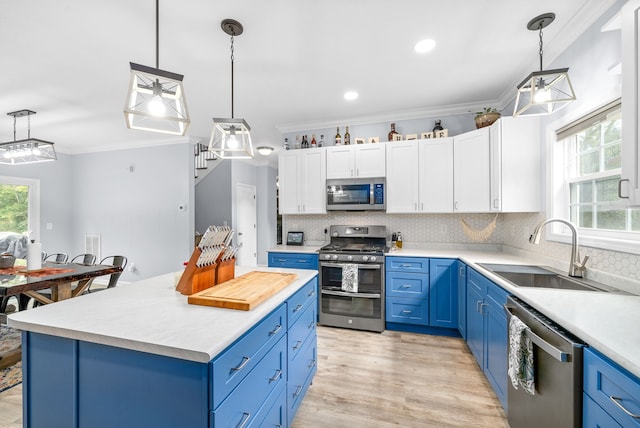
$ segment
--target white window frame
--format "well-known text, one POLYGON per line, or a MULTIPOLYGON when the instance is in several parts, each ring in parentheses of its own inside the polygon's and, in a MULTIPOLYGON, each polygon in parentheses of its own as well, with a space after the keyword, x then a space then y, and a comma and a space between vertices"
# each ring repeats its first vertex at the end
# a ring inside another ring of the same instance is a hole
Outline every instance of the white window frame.
MULTIPOLYGON (((578 119, 581 115, 571 120, 565 118, 559 119, 549 124, 545 129, 546 143, 546 174, 545 178, 546 184, 546 218, 562 218, 569 221, 570 217, 569 210, 569 187, 564 179, 564 172, 567 167, 565 163, 566 156, 564 144, 558 143, 556 131, 578 119)), ((595 230, 590 228, 578 228, 579 244, 585 246, 635 254, 640 254, 640 233, 635 232, 595 230)), ((566 226, 556 223, 550 223, 546 229, 546 240, 571 244, 571 234, 566 226)))
POLYGON ((0 176, 0 184, 14 185, 29 186, 28 219, 28 227, 31 232, 30 239, 40 242, 40 180, 36 179, 19 177, 4 176, 0 176))

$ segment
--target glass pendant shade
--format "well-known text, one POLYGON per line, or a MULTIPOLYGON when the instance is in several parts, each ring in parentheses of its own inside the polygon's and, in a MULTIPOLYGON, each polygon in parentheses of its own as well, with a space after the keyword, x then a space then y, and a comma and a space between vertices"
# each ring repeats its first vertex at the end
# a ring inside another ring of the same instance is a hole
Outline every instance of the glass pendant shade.
POLYGON ((131 74, 124 112, 128 128, 177 135, 185 135, 190 122, 182 81, 184 76, 178 74, 133 63, 130 63, 131 69, 131 74))
POLYGON ((6 114, 14 117, 14 141, 2 143, 0 143, 0 164, 15 165, 37 163, 57 160, 53 142, 30 137, 30 116, 37 113, 34 111, 25 109, 6 114), (27 139, 16 140, 16 118, 28 116, 28 134, 27 139))
POLYGON ((560 109, 576 98, 568 73, 568 67, 563 69, 547 70, 532 72, 517 88, 517 93, 513 116, 529 116, 550 114, 560 109))
POLYGON ((251 159, 254 155, 249 126, 244 119, 228 118, 213 118, 214 123, 208 150, 223 159, 251 159))

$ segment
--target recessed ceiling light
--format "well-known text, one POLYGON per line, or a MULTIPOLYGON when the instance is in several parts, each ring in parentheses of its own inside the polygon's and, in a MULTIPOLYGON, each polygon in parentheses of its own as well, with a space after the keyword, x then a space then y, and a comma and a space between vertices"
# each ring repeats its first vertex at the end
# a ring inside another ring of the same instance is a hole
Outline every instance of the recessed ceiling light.
POLYGON ((358 93, 354 91, 347 91, 346 93, 345 91, 344 98, 346 100, 354 100, 358 98, 358 93))
POLYGON ((436 44, 435 40, 431 39, 425 39, 420 41, 415 45, 414 50, 418 53, 425 53, 430 51, 434 48, 436 44))

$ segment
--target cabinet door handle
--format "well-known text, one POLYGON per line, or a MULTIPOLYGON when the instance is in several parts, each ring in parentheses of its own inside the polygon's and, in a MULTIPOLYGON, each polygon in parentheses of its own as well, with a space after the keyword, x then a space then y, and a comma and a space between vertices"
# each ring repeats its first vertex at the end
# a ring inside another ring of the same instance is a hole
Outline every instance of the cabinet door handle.
POLYGON ((483 308, 488 305, 485 303, 481 303, 480 308, 480 313, 483 317, 485 314, 483 308))
POLYGON ((251 414, 247 412, 243 412, 243 418, 237 428, 244 428, 249 420, 251 415, 251 414))
POLYGON ((282 326, 280 325, 275 325, 277 326, 273 330, 269 332, 269 335, 274 335, 276 334, 281 330, 282 326))
POLYGON ((421 205, 421 211, 424 211, 424 202, 422 202, 421 205))
POLYGON ((356 169, 356 175, 358 178, 359 174, 359 169, 356 169))
POLYGON ((303 387, 301 386, 303 385, 299 385, 296 390, 293 394, 293 396, 294 398, 298 396, 301 392, 303 387))
POLYGON ((417 204, 418 206, 417 202, 414 202, 414 211, 417 211, 418 209, 417 204))
POLYGON ((610 400, 620 409, 626 414, 631 417, 635 419, 640 419, 640 414, 634 414, 624 407, 620 401, 623 401, 623 399, 619 397, 609 396, 610 400))
POLYGON ((316 364, 316 360, 312 360, 308 366, 308 370, 309 369, 313 368, 316 364))
POLYGON ((243 356, 243 360, 239 366, 231 368, 232 371, 239 371, 243 369, 249 361, 250 359, 250 357, 243 356))
POLYGON ((292 348, 292 350, 296 350, 299 349, 302 343, 302 341, 297 341, 295 345, 292 348))
POLYGON ((482 300, 478 300, 476 303, 476 311, 481 313, 481 310, 480 305, 483 303, 482 300))
POLYGON ((498 208, 499 206, 499 201, 498 199, 494 199, 494 208, 498 208))
POLYGON ((269 378, 269 383, 273 381, 275 381, 282 377, 282 370, 278 369, 274 375, 273 377, 269 378))
POLYGON ((459 275, 464 275, 464 266, 461 266, 459 269, 459 275))
POLYGON ((622 193, 622 183, 625 182, 629 183, 629 179, 620 179, 618 182, 618 197, 622 199, 629 199, 629 196, 623 196, 622 193))

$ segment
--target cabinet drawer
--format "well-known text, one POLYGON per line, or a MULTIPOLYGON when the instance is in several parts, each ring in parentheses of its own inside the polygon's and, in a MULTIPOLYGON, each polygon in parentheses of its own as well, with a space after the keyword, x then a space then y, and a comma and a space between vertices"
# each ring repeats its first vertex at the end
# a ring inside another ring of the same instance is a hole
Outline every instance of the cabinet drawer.
POLYGON ((287 386, 287 396, 288 418, 290 424, 294 416, 317 369, 317 340, 315 334, 306 342, 296 361, 289 366, 289 374, 287 386))
POLYGON ((286 384, 286 372, 287 368, 286 353, 286 338, 282 337, 279 341, 250 372, 238 386, 222 403, 213 413, 213 428, 247 426, 259 426, 260 416, 260 410, 271 393, 281 384, 286 384))
POLYGON ((582 428, 598 428, 602 427, 613 428, 621 428, 623 427, 619 424, 607 413, 585 393, 583 395, 583 421, 582 428))
POLYGON ((428 301, 423 299, 417 299, 392 297, 386 299, 386 321, 390 322, 423 325, 427 326, 429 322, 428 305, 428 301))
POLYGON ((259 417, 261 417, 265 412, 266 414, 260 423, 253 424, 248 428, 268 428, 285 427, 287 418, 286 391, 286 384, 282 382, 265 403, 259 412, 259 417))
POLYGON ((288 324, 288 329, 292 326, 304 312, 308 306, 317 306, 317 276, 306 284, 292 296, 287 300, 288 324))
POLYGON ((390 272, 386 276, 386 295, 389 296, 424 299, 428 297, 429 285, 429 275, 422 273, 412 273, 390 272))
POLYGON ((386 258, 385 268, 387 272, 389 271, 412 272, 429 273, 429 258, 405 257, 395 257, 391 256, 386 258))
POLYGON ((317 306, 311 304, 304 312, 296 322, 289 330, 287 339, 288 341, 288 358, 289 362, 294 361, 305 345, 307 340, 311 337, 315 337, 317 313, 317 306))
POLYGON ((225 398, 246 376, 260 360, 279 339, 285 337, 286 329, 286 305, 283 304, 232 345, 211 363, 212 367, 210 384, 212 385, 210 408, 215 410, 225 398))
POLYGON ((291 268, 317 270, 318 268, 318 254, 287 253, 271 252, 268 258, 268 267, 274 267, 291 268))
POLYGON ((634 418, 626 413, 621 407, 624 407, 627 411, 636 415, 640 415, 640 379, 590 348, 584 348, 584 392, 588 395, 623 427, 640 427, 640 418, 634 418))

